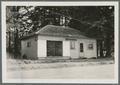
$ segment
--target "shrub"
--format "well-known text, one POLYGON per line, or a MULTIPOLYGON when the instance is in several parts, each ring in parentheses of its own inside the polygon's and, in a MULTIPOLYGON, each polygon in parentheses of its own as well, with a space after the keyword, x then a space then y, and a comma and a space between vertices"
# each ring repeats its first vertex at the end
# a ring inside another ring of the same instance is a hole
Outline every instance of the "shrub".
POLYGON ((96 59, 96 57, 92 57, 89 59, 96 59))
POLYGON ((27 55, 24 54, 22 57, 24 58, 22 59, 27 59, 27 55))
POLYGON ((79 57, 79 59, 88 59, 85 57, 79 57))

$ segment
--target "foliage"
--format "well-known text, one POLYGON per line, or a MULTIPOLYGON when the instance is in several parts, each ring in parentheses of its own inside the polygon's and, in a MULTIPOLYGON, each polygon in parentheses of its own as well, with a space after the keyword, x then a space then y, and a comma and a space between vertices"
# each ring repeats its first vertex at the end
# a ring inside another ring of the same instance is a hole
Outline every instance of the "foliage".
POLYGON ((70 6, 72 7, 66 6, 61 6, 63 7, 57 6, 49 6, 51 7, 43 6, 12 6, 10 7, 6 7, 9 9, 10 13, 8 13, 6 23, 7 21, 7 30, 11 32, 12 30, 15 34, 17 29, 17 35, 16 33, 15 36, 18 35, 15 40, 14 42, 17 42, 19 38, 33 32, 38 30, 42 28, 44 26, 48 24, 58 25, 62 25, 69 26, 73 28, 77 29, 83 32, 89 36, 92 37, 96 38, 98 41, 98 48, 100 51, 100 56, 104 56, 103 52, 104 53, 105 51, 105 56, 110 56, 111 54, 114 50, 114 11, 114 7, 112 6, 70 6), (14 29, 11 29, 12 28, 14 29))

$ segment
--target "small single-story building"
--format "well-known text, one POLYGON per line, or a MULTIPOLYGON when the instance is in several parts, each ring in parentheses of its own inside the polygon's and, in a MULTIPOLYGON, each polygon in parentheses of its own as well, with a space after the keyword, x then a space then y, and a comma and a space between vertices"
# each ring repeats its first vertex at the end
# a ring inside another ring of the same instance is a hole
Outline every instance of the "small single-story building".
POLYGON ((97 59, 97 50, 96 39, 90 38, 86 36, 78 30, 69 27, 63 26, 47 25, 45 26, 39 30, 27 36, 24 36, 21 40, 21 50, 22 56, 25 56, 26 54, 27 58, 31 59, 48 58, 66 58, 89 58, 96 57, 97 59))

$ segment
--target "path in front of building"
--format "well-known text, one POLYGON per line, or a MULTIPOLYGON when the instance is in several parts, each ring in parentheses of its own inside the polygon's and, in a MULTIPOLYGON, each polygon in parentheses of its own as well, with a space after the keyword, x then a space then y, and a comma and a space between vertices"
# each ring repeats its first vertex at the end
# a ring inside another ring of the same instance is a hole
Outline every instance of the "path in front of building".
MULTIPOLYGON (((85 66, 74 66, 70 67, 58 68, 45 68, 39 69, 23 70, 7 71, 7 78, 20 79, 113 79, 114 77, 114 64, 105 64, 103 65, 95 65, 91 66, 93 65, 85 66)), ((48 65, 49 67, 49 62, 48 65)))

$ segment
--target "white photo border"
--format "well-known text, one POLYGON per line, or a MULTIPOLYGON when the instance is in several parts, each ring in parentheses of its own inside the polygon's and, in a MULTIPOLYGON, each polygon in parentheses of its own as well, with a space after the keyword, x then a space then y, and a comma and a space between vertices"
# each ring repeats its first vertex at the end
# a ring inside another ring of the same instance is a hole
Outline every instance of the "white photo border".
POLYGON ((31 2, 25 1, 2 1, 1 4, 1 11, 2 15, 1 13, 2 29, 1 28, 2 32, 2 82, 5 83, 116 83, 117 85, 118 81, 118 59, 119 55, 118 57, 119 50, 118 45, 119 47, 118 42, 119 38, 118 34, 119 30, 119 2, 117 1, 74 1, 76 2, 72 1, 61 1, 57 2, 53 1, 52 2, 48 1, 34 1, 36 2, 29 1, 31 2), (6 72, 7 74, 6 65, 6 58, 7 60, 6 53, 6 6, 113 6, 115 7, 115 11, 114 14, 115 12, 114 23, 115 23, 114 25, 114 29, 115 39, 114 37, 115 45, 114 44, 115 52, 114 54, 115 58, 115 79, 110 80, 104 79, 99 80, 95 79, 88 80, 86 79, 82 80, 84 79, 22 79, 24 80, 20 79, 7 79, 7 75, 6 72))

